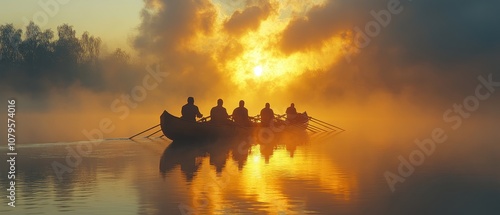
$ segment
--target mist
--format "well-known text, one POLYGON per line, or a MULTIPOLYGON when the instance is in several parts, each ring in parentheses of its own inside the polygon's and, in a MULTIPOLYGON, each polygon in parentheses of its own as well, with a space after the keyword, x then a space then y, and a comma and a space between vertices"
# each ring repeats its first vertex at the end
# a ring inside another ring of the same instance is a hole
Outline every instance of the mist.
MULTIPOLYGON (((500 30, 494 27, 500 20, 493 8, 498 8, 498 3, 487 1, 398 1, 397 13, 392 13, 385 26, 371 12, 389 11, 389 1, 317 1, 303 2, 244 0, 226 2, 222 1, 145 0, 145 7, 141 13, 142 21, 130 43, 135 52, 131 54, 118 50, 104 57, 99 51, 98 37, 74 32, 67 24, 65 30, 67 41, 78 42, 87 41, 85 51, 63 52, 54 55, 54 61, 41 58, 48 55, 42 52, 40 59, 28 62, 21 45, 30 38, 13 27, 1 35, 5 45, 17 41, 15 46, 2 45, 2 50, 11 47, 20 47, 19 52, 2 52, 1 89, 0 97, 4 101, 12 97, 18 100, 19 141, 24 143, 87 140, 89 132, 100 130, 100 121, 109 119, 114 127, 111 132, 102 132, 104 138, 127 137, 159 123, 159 116, 163 109, 180 116, 180 108, 189 96, 193 96, 202 113, 207 116, 218 98, 222 98, 229 113, 244 99, 250 115, 257 115, 268 101, 276 113, 283 113, 292 102, 296 104, 297 110, 332 123, 351 132, 363 133, 374 139, 389 139, 399 137, 426 135, 435 127, 450 124, 443 121, 443 114, 456 103, 461 104, 467 96, 474 95, 479 76, 500 81, 499 46, 500 30), (252 68, 263 65, 264 73, 260 78, 253 75, 252 68), (379 25, 379 34, 370 34, 375 28, 366 27, 370 23, 379 25), (76 58, 58 60, 74 54, 76 58)), ((481 100, 478 108, 465 122, 474 122, 475 129, 488 128, 498 119, 499 93, 493 91, 487 100, 481 100)), ((73 43, 58 43, 51 30, 40 30, 40 41, 53 45, 73 43)), ((37 50, 51 52, 55 46, 45 49, 39 45, 37 50)))

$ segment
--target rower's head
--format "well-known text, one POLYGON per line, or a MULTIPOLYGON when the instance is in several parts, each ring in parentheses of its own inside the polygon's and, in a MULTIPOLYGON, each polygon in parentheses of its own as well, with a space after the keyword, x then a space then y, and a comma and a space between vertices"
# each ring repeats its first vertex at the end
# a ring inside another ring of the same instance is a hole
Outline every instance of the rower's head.
POLYGON ((194 98, 192 97, 188 97, 187 101, 189 105, 190 104, 194 104, 194 98))
POLYGON ((244 107, 245 103, 242 99, 241 101, 240 99, 239 104, 240 107, 244 107))
POLYGON ((294 107, 295 106, 294 103, 291 103, 291 107, 294 107))
POLYGON ((223 104, 223 100, 222 99, 218 99, 217 101, 217 105, 220 106, 224 105, 223 104))
POLYGON ((266 108, 270 108, 270 104, 268 103, 266 103, 265 106, 266 108))

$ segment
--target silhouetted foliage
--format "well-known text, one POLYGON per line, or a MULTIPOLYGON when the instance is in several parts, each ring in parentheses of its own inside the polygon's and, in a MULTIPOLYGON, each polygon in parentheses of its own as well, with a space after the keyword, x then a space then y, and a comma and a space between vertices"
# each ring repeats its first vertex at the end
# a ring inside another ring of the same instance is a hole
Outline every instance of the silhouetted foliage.
POLYGON ((126 52, 119 48, 112 53, 109 58, 116 63, 123 64, 127 64, 130 59, 130 57, 126 52))
POLYGON ((72 66, 77 64, 80 55, 82 51, 81 45, 76 37, 76 33, 71 26, 66 24, 57 27, 59 39, 55 43, 55 54, 57 61, 58 65, 63 65, 72 66))
POLYGON ((6 88, 20 92, 25 92, 34 94, 41 93, 53 87, 60 88, 65 88, 77 82, 83 86, 98 90, 103 88, 105 83, 102 79, 102 73, 111 67, 122 68, 127 68, 130 57, 124 50, 118 49, 108 57, 101 58, 100 54, 102 41, 99 37, 95 37, 85 32, 78 38, 76 32, 71 25, 65 24, 57 27, 57 38, 55 38, 55 32, 49 29, 43 30, 32 21, 26 27, 23 35, 23 29, 16 29, 12 24, 0 25, 0 78, 0 82, 2 90, 6 88))
POLYGON ((12 24, 7 24, 9 25, 4 25, 0 26, 0 50, 1 62, 7 62, 14 63, 22 61, 22 56, 19 50, 19 47, 22 42, 21 36, 23 31, 20 29, 15 29, 12 24))
POLYGON ((96 64, 100 53, 100 51, 101 39, 97 37, 96 39, 94 36, 90 36, 88 32, 85 32, 82 36, 82 37, 80 41, 81 47, 81 51, 80 62, 85 63, 96 64))
POLYGON ((31 21, 27 27, 26 26, 25 38, 22 42, 20 48, 21 55, 23 56, 24 63, 33 67, 39 67, 52 61, 52 54, 54 50, 53 44, 50 42, 53 40, 54 34, 52 30, 46 30, 42 32, 40 28, 31 21))

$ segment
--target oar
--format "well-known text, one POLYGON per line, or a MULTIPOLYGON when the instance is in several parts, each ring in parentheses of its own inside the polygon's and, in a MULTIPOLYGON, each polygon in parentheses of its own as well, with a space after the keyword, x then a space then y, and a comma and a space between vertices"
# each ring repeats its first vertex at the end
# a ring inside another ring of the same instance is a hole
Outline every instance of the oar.
POLYGON ((320 120, 313 117, 310 117, 311 120, 319 124, 321 124, 326 127, 330 126, 331 127, 345 131, 345 130, 341 128, 336 126, 320 120))
POLYGON ((197 122, 205 122, 211 117, 209 116, 205 117, 204 117, 198 120, 197 122))
POLYGON ((257 116, 258 118, 258 115, 254 117, 253 116, 249 116, 249 120, 252 122, 256 123, 258 120, 257 116))
POLYGON ((311 125, 313 124, 308 124, 308 126, 310 126, 315 129, 326 132, 328 132, 328 130, 326 130, 317 126, 311 125))
POLYGON ((287 115, 285 114, 281 115, 277 114, 275 114, 275 118, 283 118, 287 115))
POLYGON ((308 127, 306 127, 306 129, 314 133, 317 133, 317 131, 315 131, 315 130, 308 127))
POLYGON ((345 131, 345 130, 341 128, 328 123, 312 117, 310 117, 310 119, 318 123, 326 124, 326 125, 339 129, 343 131, 345 131))
POLYGON ((161 130, 161 129, 145 137, 148 138, 157 133, 163 130, 161 130))
POLYGON ((249 120, 254 123, 258 123, 260 120, 260 115, 255 115, 257 116, 249 116, 249 120))
POLYGON ((309 125, 322 130, 325 131, 337 130, 337 129, 332 127, 321 124, 314 121, 310 120, 308 124, 309 125))
POLYGON ((315 128, 309 124, 309 126, 308 124, 306 128, 309 130, 316 132, 323 132, 323 131, 316 128, 315 128))
POLYGON ((131 139, 139 135, 144 133, 157 127, 161 125, 159 124, 157 125, 156 125, 139 133, 133 136, 129 137, 129 139, 131 139))

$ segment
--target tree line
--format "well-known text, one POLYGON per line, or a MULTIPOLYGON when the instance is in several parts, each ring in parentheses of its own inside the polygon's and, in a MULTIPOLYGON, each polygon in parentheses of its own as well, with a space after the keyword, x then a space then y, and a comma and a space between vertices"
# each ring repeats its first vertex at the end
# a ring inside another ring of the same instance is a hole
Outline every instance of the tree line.
POLYGON ((0 25, 0 75, 4 77, 0 81, 2 85, 17 89, 20 87, 15 84, 23 84, 30 90, 44 89, 44 85, 63 86, 68 86, 79 80, 84 85, 95 86, 101 76, 103 71, 119 67, 123 70, 129 63, 130 56, 121 49, 117 49, 111 54, 107 56, 101 56, 102 40, 98 37, 91 35, 85 31, 79 38, 72 26, 65 24, 58 26, 56 32, 50 29, 43 30, 33 22, 30 22, 25 29, 18 29, 12 24, 0 25))

